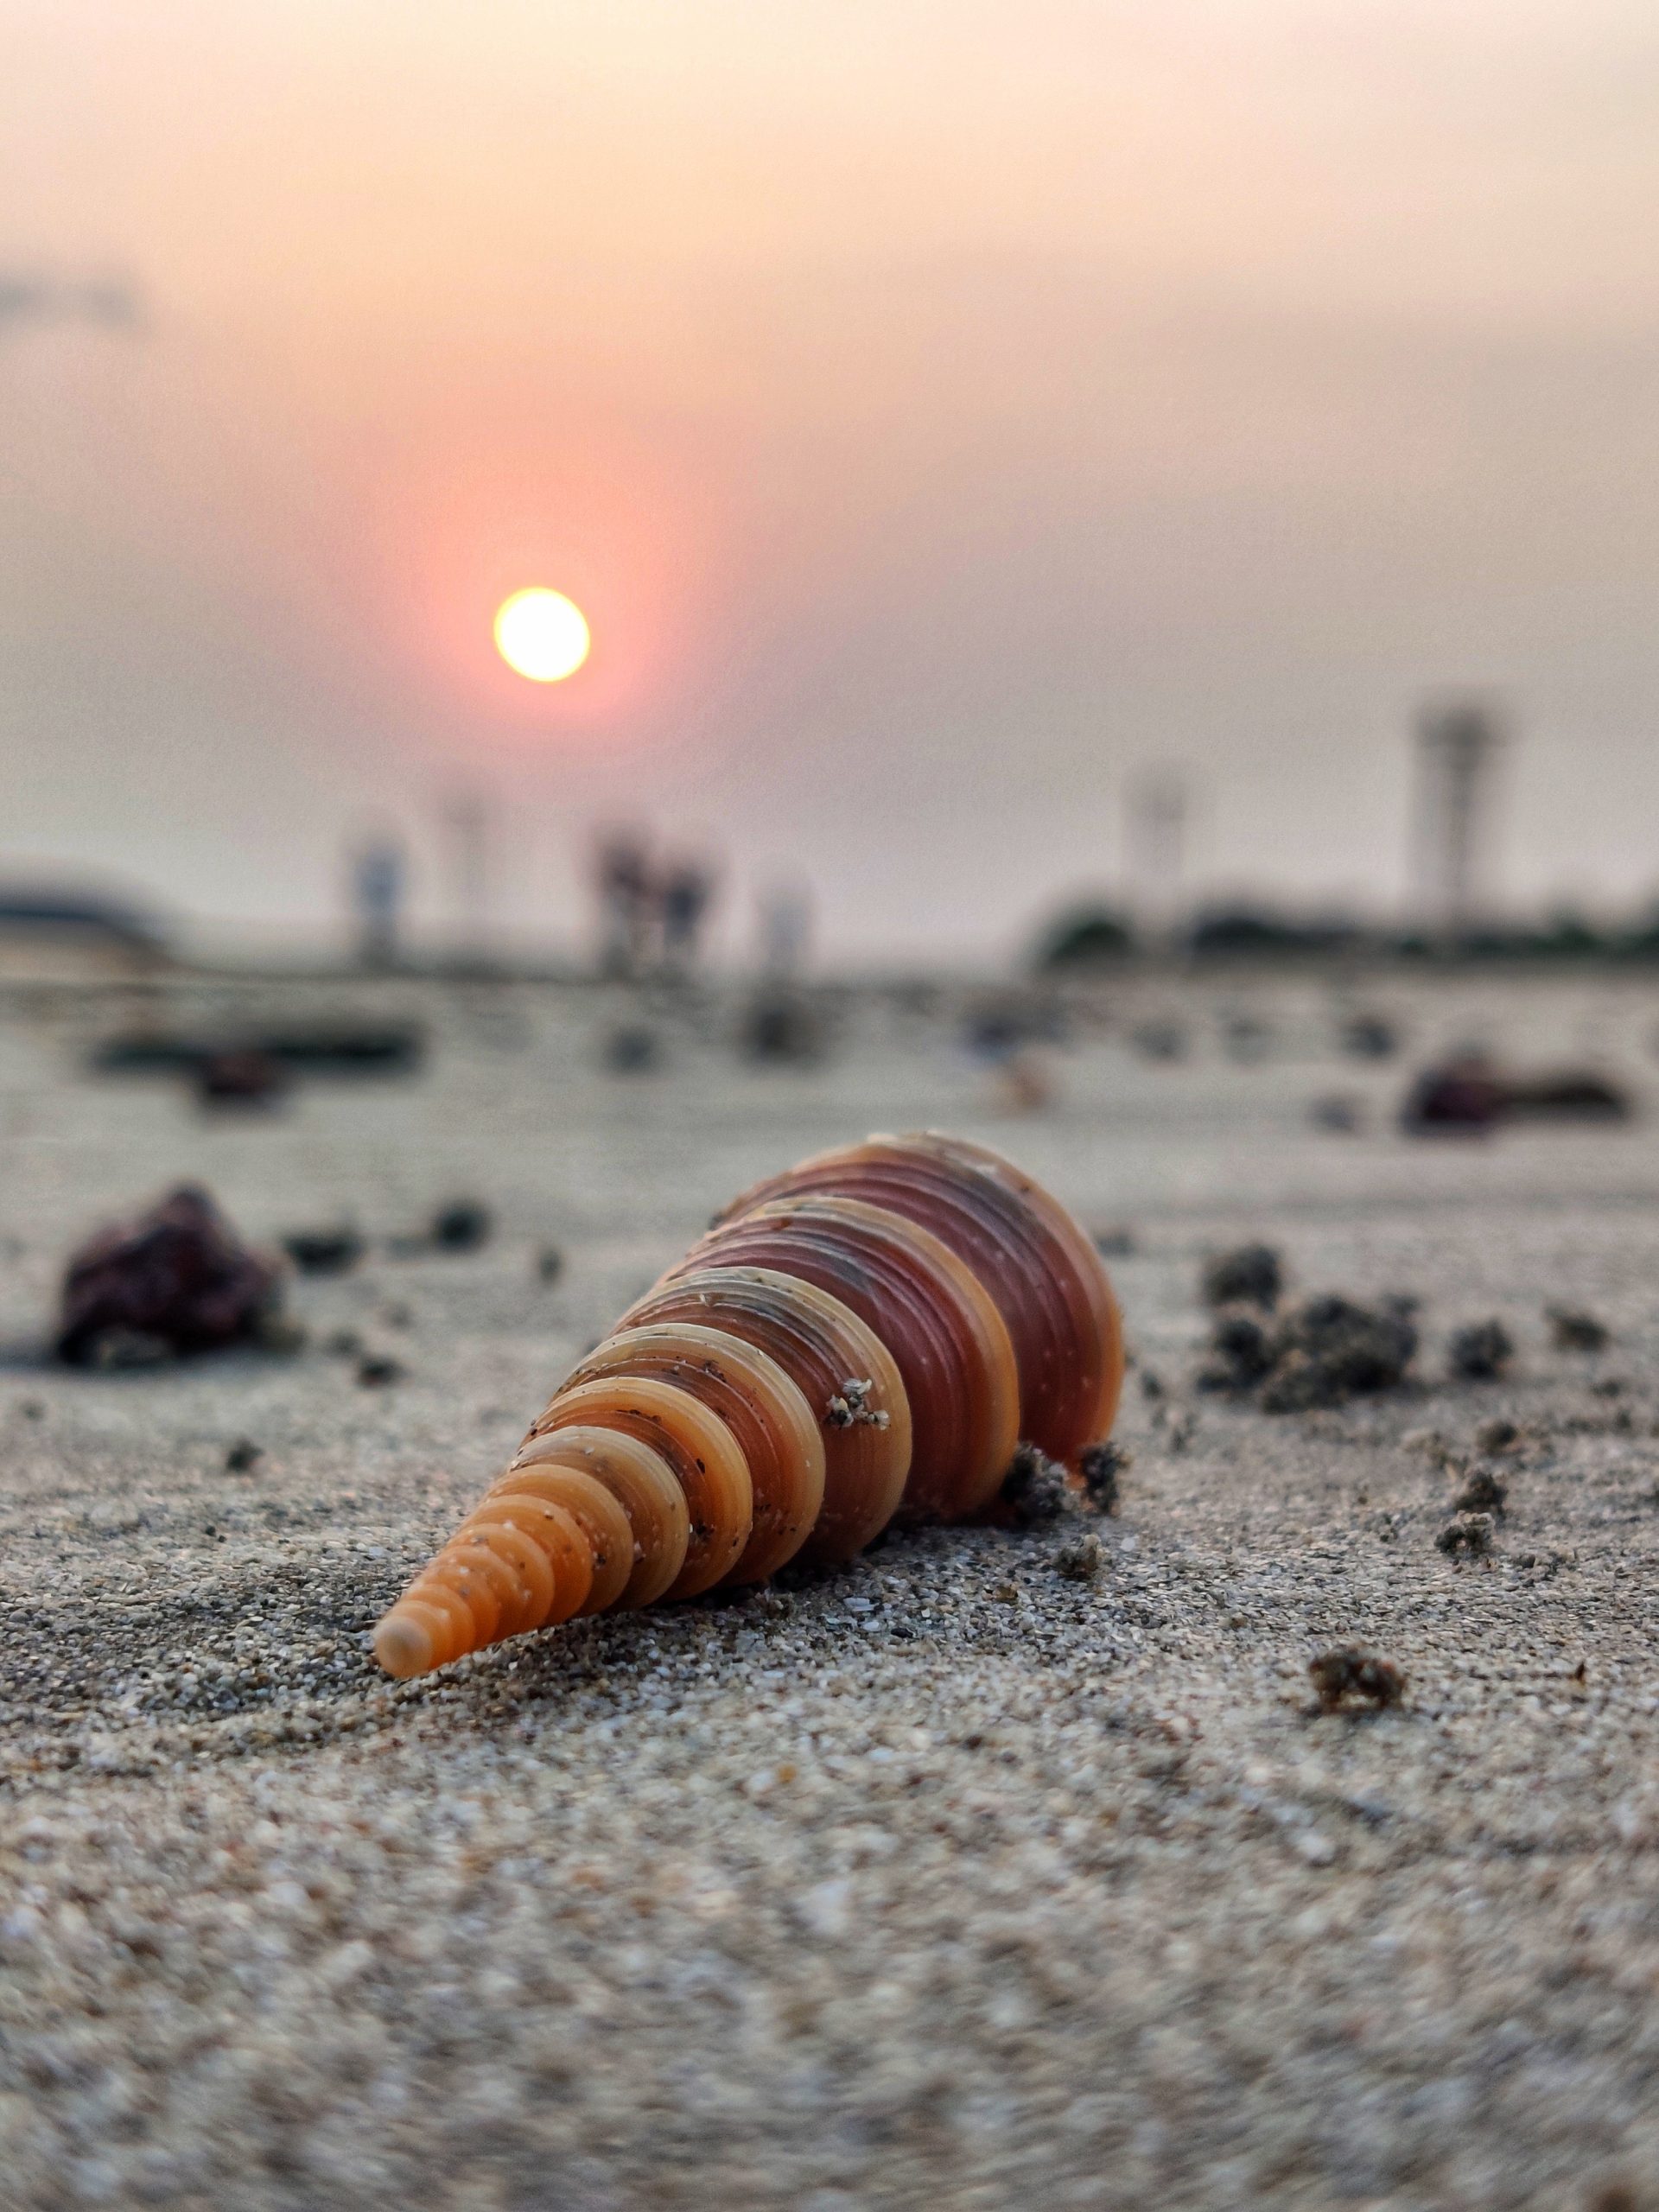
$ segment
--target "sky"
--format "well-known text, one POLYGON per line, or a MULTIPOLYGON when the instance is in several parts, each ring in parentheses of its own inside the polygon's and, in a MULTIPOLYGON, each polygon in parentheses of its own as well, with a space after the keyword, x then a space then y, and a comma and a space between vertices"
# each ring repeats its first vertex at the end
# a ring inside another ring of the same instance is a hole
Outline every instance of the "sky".
POLYGON ((250 940, 338 927, 353 841, 404 838, 421 925, 442 930, 454 911, 443 822, 462 799, 487 808, 493 918, 515 940, 582 944, 594 835, 621 823, 721 865, 727 944, 741 952, 768 887, 810 887, 824 960, 1008 959, 1068 899, 1126 890, 1125 797, 1151 774, 1179 774, 1192 798, 1185 893, 1399 909, 1408 896, 1413 722, 1425 699, 1470 692, 1501 701, 1510 731, 1488 858, 1495 897, 1617 907, 1659 892, 1659 12, 1642 0, 0 0, 0 870, 97 874, 250 940), (493 653, 493 607, 531 583, 568 592, 593 624, 591 661, 562 686, 528 685, 493 653))

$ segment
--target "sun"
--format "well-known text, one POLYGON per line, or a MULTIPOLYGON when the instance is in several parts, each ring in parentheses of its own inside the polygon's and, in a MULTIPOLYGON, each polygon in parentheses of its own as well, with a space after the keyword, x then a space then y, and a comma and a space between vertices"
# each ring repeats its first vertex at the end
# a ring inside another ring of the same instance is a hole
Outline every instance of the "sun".
POLYGON ((569 677, 587 661, 592 643, 588 623, 580 609, 566 595, 549 588, 536 587, 518 590, 505 600, 495 613, 493 639, 503 658, 517 673, 536 683, 553 683, 569 677))

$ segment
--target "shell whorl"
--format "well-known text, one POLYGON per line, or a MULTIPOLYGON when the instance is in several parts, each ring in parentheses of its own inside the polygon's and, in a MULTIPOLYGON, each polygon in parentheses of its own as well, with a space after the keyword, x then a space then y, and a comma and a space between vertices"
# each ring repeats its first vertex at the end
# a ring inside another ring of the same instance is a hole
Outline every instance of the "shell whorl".
POLYGON ((766 1578, 791 1558, 830 1563, 851 1557, 894 1517, 957 1521, 984 1510, 1023 1436, 1063 1461, 1110 1432, 1123 1376, 1117 1304, 1091 1243, 1058 1201, 988 1148, 933 1134, 878 1138, 819 1156, 746 1192, 566 1377, 507 1469, 376 1627, 373 1648, 388 1673, 410 1676, 536 1626, 766 1578))

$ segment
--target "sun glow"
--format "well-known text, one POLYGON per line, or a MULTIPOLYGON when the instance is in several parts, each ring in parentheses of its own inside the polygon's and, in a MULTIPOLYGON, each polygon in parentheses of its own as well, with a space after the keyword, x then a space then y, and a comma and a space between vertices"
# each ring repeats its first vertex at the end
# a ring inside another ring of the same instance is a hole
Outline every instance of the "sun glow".
POLYGON ((562 593, 538 587, 519 590, 505 600, 497 612, 493 626, 494 641, 505 662, 518 674, 537 683, 554 683, 571 676, 588 658, 592 641, 588 625, 581 610, 562 593))

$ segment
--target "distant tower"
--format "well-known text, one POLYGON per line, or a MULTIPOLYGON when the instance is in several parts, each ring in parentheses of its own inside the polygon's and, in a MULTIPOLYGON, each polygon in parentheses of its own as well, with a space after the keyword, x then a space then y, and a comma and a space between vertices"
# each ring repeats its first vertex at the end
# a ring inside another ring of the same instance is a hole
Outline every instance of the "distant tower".
POLYGON ((387 969, 397 963, 405 874, 403 848, 391 837, 376 836, 359 848, 352 861, 352 895, 359 963, 366 969, 387 969))
POLYGON ((1180 915, 1188 818, 1188 798, 1185 779, 1179 772, 1166 768, 1147 772, 1132 782, 1128 791, 1126 831, 1128 869, 1136 914, 1154 929, 1172 927, 1180 915))
POLYGON ((1427 916, 1452 937, 1462 933, 1477 917, 1481 899, 1480 868, 1488 823, 1492 773, 1504 739, 1490 709, 1468 702, 1437 707, 1424 714, 1419 726, 1420 791, 1420 888, 1427 916))

